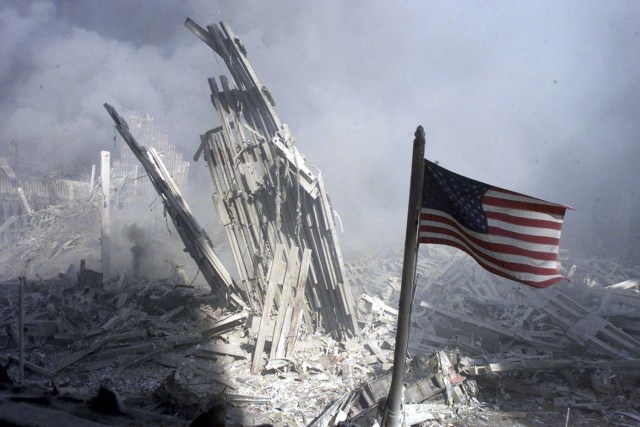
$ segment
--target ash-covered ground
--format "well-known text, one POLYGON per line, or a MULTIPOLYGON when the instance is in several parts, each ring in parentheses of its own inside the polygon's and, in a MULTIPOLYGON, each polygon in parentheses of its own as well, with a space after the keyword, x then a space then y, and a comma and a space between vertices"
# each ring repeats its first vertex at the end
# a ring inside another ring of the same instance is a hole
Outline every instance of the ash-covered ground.
MULTIPOLYGON (((136 276, 129 271, 103 281, 93 281, 79 266, 80 258, 95 256, 99 242, 74 215, 59 214, 49 228, 38 227, 3 244, 0 255, 3 284, 0 288, 0 344, 2 357, 0 419, 14 425, 51 425, 51 416, 67 425, 188 425, 205 412, 210 423, 223 420, 229 425, 334 425, 348 417, 356 420, 379 395, 375 384, 383 384, 392 366, 398 293, 402 263, 401 251, 383 250, 345 266, 358 304, 360 336, 340 340, 321 331, 302 330, 293 357, 269 361, 259 374, 249 372, 257 331, 255 312, 226 310, 196 277, 195 281, 179 267, 162 279, 147 279, 143 268, 136 276), (25 386, 18 386, 18 286, 17 275, 25 277, 25 386), (27 257, 29 270, 18 270, 27 257), (74 268, 65 262, 75 256, 74 268)), ((621 265, 614 260, 576 260, 566 253, 562 268, 573 280, 545 290, 530 289, 488 275, 462 253, 438 246, 421 249, 413 311, 407 394, 429 415, 424 425, 563 425, 568 418, 570 425, 637 425, 640 419, 639 341, 640 337, 638 267, 621 265), (444 354, 452 365, 446 376, 454 394, 438 387, 444 354)))

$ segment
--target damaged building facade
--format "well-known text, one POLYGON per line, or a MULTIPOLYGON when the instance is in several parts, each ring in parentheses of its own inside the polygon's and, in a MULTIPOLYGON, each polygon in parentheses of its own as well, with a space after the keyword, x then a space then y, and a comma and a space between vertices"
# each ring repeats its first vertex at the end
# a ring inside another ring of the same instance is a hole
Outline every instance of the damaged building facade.
MULTIPOLYGON (((288 263, 293 257, 302 263, 305 251, 311 251, 307 285, 300 288, 306 295, 304 320, 311 329, 320 327, 327 332, 335 332, 341 335, 355 335, 358 330, 350 287, 343 274, 343 261, 336 231, 334 214, 320 172, 313 173, 295 145, 295 140, 288 127, 281 122, 274 109, 275 103, 268 89, 261 84, 247 59, 245 47, 227 24, 211 25, 205 30, 189 19, 184 24, 224 61, 235 85, 231 86, 226 76, 209 80, 212 103, 220 117, 221 126, 213 129, 201 136, 201 144, 195 159, 203 154, 209 168, 214 185, 214 202, 227 232, 240 279, 245 288, 251 307, 262 308, 270 303, 264 299, 269 294, 268 269, 276 258, 276 247, 281 244, 288 263)), ((289 297, 288 286, 275 292, 289 297)), ((287 299, 279 299, 275 306, 288 304, 287 299)))

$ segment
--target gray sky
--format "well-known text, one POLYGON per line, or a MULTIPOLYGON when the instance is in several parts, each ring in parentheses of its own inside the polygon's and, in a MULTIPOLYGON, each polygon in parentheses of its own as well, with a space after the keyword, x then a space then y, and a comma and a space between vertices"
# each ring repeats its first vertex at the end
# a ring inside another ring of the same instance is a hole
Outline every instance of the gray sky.
MULTIPOLYGON (((456 172, 493 184, 577 208, 567 214, 562 246, 578 253, 609 253, 612 258, 639 257, 640 237, 640 166, 640 2, 566 1, 560 2, 470 1, 261 1, 4 1, 0 3, 0 145, 4 154, 12 137, 19 143, 20 154, 46 170, 56 168, 67 174, 88 173, 101 150, 113 148, 113 124, 101 105, 108 101, 125 116, 133 112, 150 113, 188 159, 193 155, 202 132, 219 125, 210 101, 206 79, 224 72, 221 60, 182 25, 187 15, 203 26, 226 19, 244 43, 258 76, 274 96, 281 119, 289 125, 309 163, 321 169, 334 204, 346 229, 340 240, 349 258, 362 254, 371 244, 400 245, 404 238, 411 143, 416 125, 423 124, 427 135, 427 157, 456 172)), ((198 166, 203 198, 210 189, 202 165, 198 166)))

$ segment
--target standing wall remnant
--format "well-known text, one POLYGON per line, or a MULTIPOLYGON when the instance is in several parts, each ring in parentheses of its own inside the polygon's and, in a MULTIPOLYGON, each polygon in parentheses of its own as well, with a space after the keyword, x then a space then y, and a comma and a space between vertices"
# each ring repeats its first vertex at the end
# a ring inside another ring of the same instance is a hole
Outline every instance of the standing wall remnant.
MULTIPOLYGON (((221 125, 201 136, 201 144, 193 160, 203 155, 209 167, 214 186, 213 200, 227 233, 239 276, 248 294, 251 306, 258 310, 262 309, 266 293, 269 266, 273 263, 276 245, 283 245, 285 254, 295 253, 299 263, 305 250, 311 250, 311 259, 307 283, 304 289, 306 300, 303 320, 312 329, 322 328, 327 332, 335 332, 339 337, 358 334, 355 306, 349 285, 343 273, 343 262, 335 226, 334 215, 320 172, 314 174, 295 145, 295 141, 288 127, 280 121, 274 110, 275 103, 268 89, 260 83, 246 56, 246 49, 227 23, 208 26, 206 30, 188 18, 184 25, 217 53, 224 61, 235 84, 233 88, 225 76, 209 80, 212 102, 220 117, 221 125), (299 251, 290 251, 295 246, 299 251)), ((277 297, 274 310, 281 308, 277 297)))

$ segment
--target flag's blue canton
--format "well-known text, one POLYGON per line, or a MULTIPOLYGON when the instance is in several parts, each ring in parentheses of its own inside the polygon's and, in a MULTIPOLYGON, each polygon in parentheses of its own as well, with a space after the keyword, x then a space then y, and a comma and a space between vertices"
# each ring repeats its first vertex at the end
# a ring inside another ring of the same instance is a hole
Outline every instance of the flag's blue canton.
POLYGON ((476 232, 486 233, 488 228, 486 216, 482 208, 482 197, 492 187, 488 185, 451 172, 425 159, 425 168, 423 192, 423 207, 442 211, 450 215, 467 228, 476 232))

